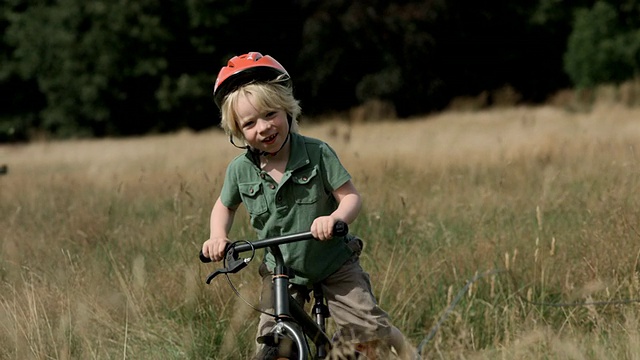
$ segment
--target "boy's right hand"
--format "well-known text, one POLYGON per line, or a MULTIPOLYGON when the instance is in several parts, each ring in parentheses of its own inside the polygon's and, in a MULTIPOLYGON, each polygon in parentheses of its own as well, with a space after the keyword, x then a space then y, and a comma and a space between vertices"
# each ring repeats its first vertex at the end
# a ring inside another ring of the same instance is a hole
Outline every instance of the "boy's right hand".
POLYGON ((230 242, 228 238, 218 237, 216 238, 212 238, 207 240, 203 243, 202 250, 202 254, 206 257, 216 262, 220 261, 224 258, 225 254, 225 249, 228 243, 230 242))

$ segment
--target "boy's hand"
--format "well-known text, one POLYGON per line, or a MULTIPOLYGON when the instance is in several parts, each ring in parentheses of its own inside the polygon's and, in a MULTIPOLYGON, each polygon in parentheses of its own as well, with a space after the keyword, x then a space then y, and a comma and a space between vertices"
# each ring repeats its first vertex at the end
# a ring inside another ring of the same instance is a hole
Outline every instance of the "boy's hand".
POLYGON ((203 243, 202 250, 202 254, 206 257, 216 262, 220 261, 224 258, 225 254, 224 252, 227 244, 229 243, 229 239, 225 238, 218 237, 216 238, 212 238, 207 240, 203 243))
POLYGON ((337 220, 330 216, 323 216, 315 219, 312 224, 310 230, 313 236, 317 239, 321 241, 328 240, 333 237, 333 231, 334 225, 337 220))

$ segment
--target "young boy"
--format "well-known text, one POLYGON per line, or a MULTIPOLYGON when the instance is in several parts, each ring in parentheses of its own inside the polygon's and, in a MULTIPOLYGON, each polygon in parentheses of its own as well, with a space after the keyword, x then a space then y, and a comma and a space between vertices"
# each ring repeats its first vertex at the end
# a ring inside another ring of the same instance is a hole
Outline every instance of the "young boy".
MULTIPOLYGON (((321 283, 332 316, 344 339, 372 348, 372 344, 382 342, 394 348, 400 354, 406 351, 400 331, 391 325, 387 314, 378 305, 372 292, 368 274, 360 267, 358 256, 362 248, 362 241, 351 234, 341 237, 332 237, 333 226, 338 220, 349 224, 355 220, 361 208, 361 199, 347 171, 341 164, 335 152, 324 142, 298 134, 298 118, 302 110, 293 95, 290 77, 285 69, 274 58, 255 52, 234 57, 219 72, 214 89, 214 100, 222 112, 221 126, 230 137, 231 144, 247 150, 229 164, 220 196, 213 207, 210 222, 210 238, 202 245, 202 253, 216 262, 222 260, 235 213, 242 202, 250 215, 251 224, 261 239, 301 232, 310 231, 317 240, 280 245, 287 266, 294 270, 295 276, 290 280, 297 294, 296 300, 304 301, 312 284, 321 283), (243 146, 237 146, 236 141, 244 142, 243 146)), ((260 270, 263 280, 261 305, 265 310, 270 307, 271 279, 270 274, 275 264, 273 256, 267 252, 260 270)), ((262 314, 258 328, 258 337, 267 334, 274 324, 272 317, 262 314)))

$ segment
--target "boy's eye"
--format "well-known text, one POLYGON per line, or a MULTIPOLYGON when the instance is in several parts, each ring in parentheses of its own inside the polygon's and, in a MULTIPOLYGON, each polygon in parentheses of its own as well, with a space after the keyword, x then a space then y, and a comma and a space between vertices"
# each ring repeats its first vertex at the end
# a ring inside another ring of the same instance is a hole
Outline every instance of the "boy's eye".
POLYGON ((271 118, 275 116, 276 116, 277 112, 275 111, 270 111, 265 114, 266 119, 267 118, 271 118))
POLYGON ((255 121, 248 121, 242 124, 243 129, 244 128, 248 128, 252 126, 253 126, 254 122, 255 121))

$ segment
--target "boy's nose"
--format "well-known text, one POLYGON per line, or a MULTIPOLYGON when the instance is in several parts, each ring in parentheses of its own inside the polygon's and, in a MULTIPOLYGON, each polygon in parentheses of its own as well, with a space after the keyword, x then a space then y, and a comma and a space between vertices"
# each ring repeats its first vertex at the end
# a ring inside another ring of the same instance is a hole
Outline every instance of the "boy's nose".
POLYGON ((268 121, 263 119, 259 119, 258 122, 259 130, 262 132, 270 129, 271 125, 272 124, 268 121))

